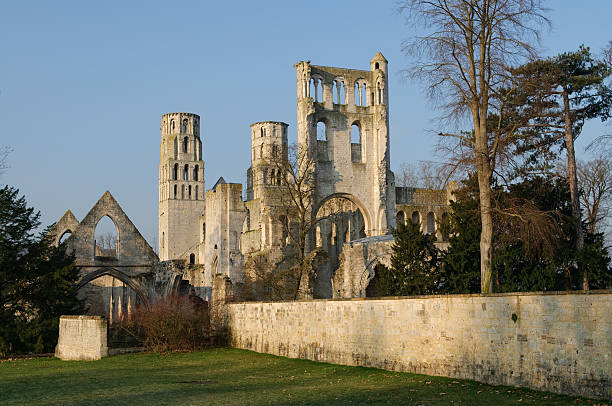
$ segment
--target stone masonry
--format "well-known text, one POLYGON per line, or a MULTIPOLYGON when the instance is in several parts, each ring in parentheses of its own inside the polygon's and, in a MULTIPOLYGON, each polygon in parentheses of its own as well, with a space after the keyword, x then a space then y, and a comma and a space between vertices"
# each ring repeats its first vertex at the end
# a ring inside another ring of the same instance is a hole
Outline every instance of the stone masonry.
POLYGON ((233 347, 284 356, 338 364, 368 366, 391 370, 475 380, 496 385, 520 386, 560 393, 612 399, 612 321, 609 316, 612 309, 612 291, 549 293, 545 292, 484 295, 460 295, 373 299, 319 300, 288 302, 233 303, 228 305, 228 326, 233 347))
POLYGON ((58 343, 56 347, 55 356, 62 360, 97 360, 108 355, 107 338, 107 320, 99 316, 60 316, 58 343))

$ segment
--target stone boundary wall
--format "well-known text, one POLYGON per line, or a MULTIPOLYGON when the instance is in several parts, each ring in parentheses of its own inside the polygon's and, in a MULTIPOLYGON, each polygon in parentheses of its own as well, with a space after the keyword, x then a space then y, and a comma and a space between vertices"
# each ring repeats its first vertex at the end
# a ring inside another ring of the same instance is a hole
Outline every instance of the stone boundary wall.
POLYGON ((231 345, 240 348, 294 358, 300 358, 339 364, 368 366, 392 370, 468 379, 499 385, 519 386, 566 394, 612 399, 612 291, 592 291, 588 292, 519 293, 484 295, 459 295, 366 299, 340 299, 285 302, 231 303, 227 307, 231 345))
POLYGON ((59 323, 59 332, 58 343, 56 347, 55 356, 63 360, 97 360, 108 355, 107 338, 107 321, 103 317, 97 316, 61 316, 59 323))

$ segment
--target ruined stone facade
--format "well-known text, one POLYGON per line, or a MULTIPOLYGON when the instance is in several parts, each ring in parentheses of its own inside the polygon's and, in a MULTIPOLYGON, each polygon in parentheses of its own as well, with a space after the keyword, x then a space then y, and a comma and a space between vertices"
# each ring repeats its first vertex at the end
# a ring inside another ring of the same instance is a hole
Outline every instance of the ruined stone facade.
MULTIPOLYGON (((68 210, 55 227, 57 243, 66 231, 72 232, 66 246, 76 254, 78 266, 82 267, 82 295, 88 299, 90 312, 115 318, 126 312, 132 304, 178 292, 193 292, 209 300, 216 275, 222 275, 237 283, 243 281, 245 260, 251 255, 265 254, 281 259, 291 243, 286 231, 287 212, 279 209, 282 174, 277 163, 288 161, 288 125, 279 121, 256 122, 250 126, 251 164, 246 174, 246 197, 242 194, 243 186, 220 178, 210 190, 205 191, 205 176, 199 116, 194 113, 165 113, 161 119, 159 178, 158 256, 154 253, 110 194, 106 192, 81 223, 68 210), (96 245, 94 230, 98 221, 105 215, 109 216, 117 228, 116 253, 105 252, 96 245)), ((374 277, 374 267, 378 262, 387 264, 393 240, 388 234, 397 221, 421 220, 424 232, 436 233, 442 245, 445 238, 437 230, 437 223, 447 210, 449 195, 447 191, 395 187, 393 173, 390 168, 388 61, 378 52, 371 61, 369 71, 312 65, 308 60, 295 63, 297 86, 297 145, 313 163, 311 167, 314 191, 310 204, 314 218, 319 220, 309 243, 311 249, 318 248, 328 253, 330 260, 316 269, 316 276, 307 289, 307 295, 321 298, 366 296, 366 288, 374 277)))

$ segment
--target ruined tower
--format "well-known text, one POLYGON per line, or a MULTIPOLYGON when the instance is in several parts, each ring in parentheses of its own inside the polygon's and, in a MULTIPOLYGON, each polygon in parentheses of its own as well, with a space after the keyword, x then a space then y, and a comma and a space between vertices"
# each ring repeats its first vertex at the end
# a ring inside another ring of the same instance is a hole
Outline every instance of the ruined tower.
POLYGON ((313 204, 315 212, 330 199, 339 198, 352 202, 363 215, 364 231, 367 236, 386 234, 391 226, 395 226, 395 201, 394 176, 390 169, 388 99, 388 74, 387 61, 379 51, 370 62, 370 70, 359 70, 312 65, 307 61, 298 62, 295 66, 297 73, 298 142, 300 148, 306 148, 316 164, 316 200, 313 204))
POLYGON ((204 163, 202 159, 202 144, 200 138, 200 118, 197 114, 185 113, 170 113, 162 115, 161 126, 161 133, 159 179, 159 260, 184 259, 189 263, 198 263, 198 247, 201 238, 200 227, 200 219, 205 210, 205 202, 204 163))
POLYGON ((275 122, 268 121, 264 122, 258 122, 251 125, 251 160, 252 164, 247 173, 247 201, 263 197, 264 192, 267 187, 280 185, 281 178, 280 172, 277 167, 280 159, 287 160, 287 130, 288 124, 281 122, 275 122))

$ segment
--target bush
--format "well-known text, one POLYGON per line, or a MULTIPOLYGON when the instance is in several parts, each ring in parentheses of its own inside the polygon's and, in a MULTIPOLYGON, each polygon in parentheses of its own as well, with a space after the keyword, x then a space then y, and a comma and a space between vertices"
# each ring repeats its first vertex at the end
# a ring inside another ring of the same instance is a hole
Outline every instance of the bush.
POLYGON ((150 351, 163 353, 177 351, 197 351, 212 343, 209 313, 207 303, 194 296, 183 297, 171 297, 157 301, 147 306, 141 306, 135 309, 129 316, 111 329, 111 346, 121 346, 127 344, 139 343, 150 351))

